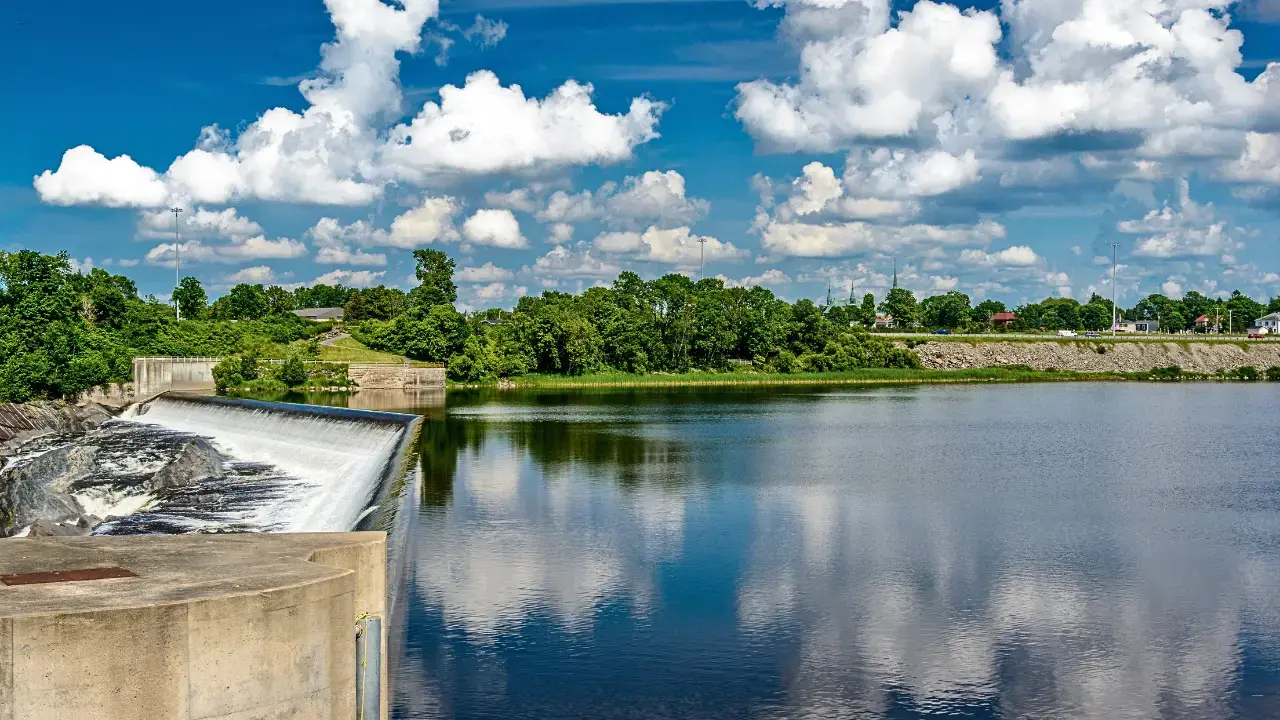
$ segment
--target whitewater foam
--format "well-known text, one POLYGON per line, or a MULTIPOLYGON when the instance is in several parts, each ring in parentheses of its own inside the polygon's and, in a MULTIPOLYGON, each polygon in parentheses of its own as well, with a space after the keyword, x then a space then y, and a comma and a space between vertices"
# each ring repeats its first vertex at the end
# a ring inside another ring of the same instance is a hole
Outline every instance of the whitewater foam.
POLYGON ((259 463, 274 470, 275 499, 258 504, 243 519, 246 524, 270 530, 292 532, 352 530, 366 514, 380 486, 393 471, 414 416, 266 402, 204 397, 166 395, 128 410, 121 419, 205 437, 223 454, 241 463, 259 463))

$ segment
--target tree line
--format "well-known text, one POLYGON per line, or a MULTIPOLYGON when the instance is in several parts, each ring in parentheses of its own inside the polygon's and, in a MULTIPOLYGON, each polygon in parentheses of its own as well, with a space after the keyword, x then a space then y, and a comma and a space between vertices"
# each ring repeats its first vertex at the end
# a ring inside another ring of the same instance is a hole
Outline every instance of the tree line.
MULTIPOLYGON (((320 285, 291 289, 244 282, 212 302, 196 278, 182 277, 170 305, 139 293, 132 279, 96 268, 83 274, 72 271, 67 253, 50 255, 28 250, 0 253, 0 402, 70 396, 96 386, 130 380, 132 357, 143 355, 210 356, 263 356, 265 348, 312 340, 326 328, 299 318, 294 309, 343 306, 348 331, 367 346, 421 360, 447 362, 453 379, 468 381, 533 373, 579 374, 607 370, 636 373, 724 370, 746 365, 768 372, 837 371, 866 368, 919 366, 917 355, 870 331, 878 315, 892 315, 898 326, 968 330, 988 329, 990 315, 1007 310, 1002 302, 987 299, 974 306, 967 295, 955 291, 918 300, 910 290, 893 287, 879 304, 870 293, 859 301, 822 306, 806 298, 789 303, 762 287, 727 287, 718 279, 669 274, 649 281, 625 271, 609 287, 593 287, 579 294, 550 291, 520 299, 512 310, 490 309, 465 315, 456 309, 455 261, 439 250, 415 250, 417 286, 407 292, 382 286, 365 289, 320 285)), ((1120 314, 1127 319, 1160 319, 1163 328, 1189 328, 1200 315, 1229 318, 1237 331, 1267 312, 1280 310, 1280 297, 1265 306, 1237 292, 1219 300, 1190 291, 1179 301, 1153 294, 1120 314)), ((1094 294, 1086 304, 1066 297, 1017 306, 1013 330, 1102 330, 1110 327, 1111 302, 1094 294)))
MULTIPOLYGON (((1037 303, 1027 303, 1010 308, 998 300, 986 299, 974 306, 966 293, 954 291, 917 300, 911 291, 894 287, 877 307, 871 295, 866 296, 859 307, 863 324, 871 324, 875 309, 892 316, 896 327, 957 330, 975 332, 1003 329, 993 327, 991 317, 997 313, 1012 312, 1018 316, 1006 329, 1023 332, 1068 330, 1083 331, 1101 331, 1110 329, 1112 322, 1112 302, 1095 293, 1084 304, 1073 298, 1050 297, 1037 303)), ((1203 316, 1210 320, 1210 325, 1228 332, 1242 332, 1265 314, 1280 311, 1280 296, 1274 297, 1265 305, 1236 290, 1227 298, 1210 298, 1196 291, 1189 291, 1180 299, 1173 299, 1161 294, 1148 295, 1130 308, 1118 308, 1115 317, 1119 320, 1157 320, 1161 331, 1197 330, 1196 319, 1203 316)))

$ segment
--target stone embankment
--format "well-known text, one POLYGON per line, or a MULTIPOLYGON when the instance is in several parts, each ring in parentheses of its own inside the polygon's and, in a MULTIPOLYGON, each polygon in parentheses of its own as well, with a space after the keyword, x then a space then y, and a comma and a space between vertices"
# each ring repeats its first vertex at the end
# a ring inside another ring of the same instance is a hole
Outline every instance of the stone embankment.
POLYGON ((1265 369, 1280 364, 1280 343, 1180 342, 1042 341, 928 341, 913 348, 925 367, 935 369, 957 369, 1023 365, 1039 370, 1051 369, 1084 372, 1141 372, 1163 367, 1177 366, 1186 371, 1209 373, 1249 366, 1265 369))

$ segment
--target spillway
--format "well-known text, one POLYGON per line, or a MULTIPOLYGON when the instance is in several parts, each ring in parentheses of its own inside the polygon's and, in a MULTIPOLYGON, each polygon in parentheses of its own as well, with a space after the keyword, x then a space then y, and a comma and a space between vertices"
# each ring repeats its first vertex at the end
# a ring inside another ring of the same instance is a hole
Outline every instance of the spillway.
POLYGON ((95 534, 129 534, 155 532, 265 531, 276 532, 342 531, 373 526, 380 500, 401 472, 417 416, 401 414, 202 396, 168 394, 130 408, 109 430, 142 436, 139 442, 154 445, 157 438, 204 438, 225 458, 221 472, 183 487, 163 489, 147 500, 142 509, 104 524, 95 534))

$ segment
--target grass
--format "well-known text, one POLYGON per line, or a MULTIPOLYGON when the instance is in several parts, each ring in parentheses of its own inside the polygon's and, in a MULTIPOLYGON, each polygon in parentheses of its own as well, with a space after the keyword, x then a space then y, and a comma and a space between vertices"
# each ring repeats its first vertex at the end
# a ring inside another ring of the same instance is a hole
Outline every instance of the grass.
MULTIPOLYGON (((916 369, 865 369, 841 372, 781 374, 737 371, 727 372, 712 372, 700 371, 678 374, 658 374, 638 375, 616 372, 569 376, 532 374, 510 379, 518 387, 578 388, 583 387, 703 386, 732 385, 864 385, 1017 382, 1114 381, 1138 379, 1118 373, 1088 373, 1064 371, 1041 371, 1019 367, 948 370, 916 369)), ((457 388, 496 384, 488 382, 477 385, 456 384, 457 388)))
POLYGON ((371 349, 354 339, 349 337, 337 340, 333 345, 321 345, 318 359, 322 361, 368 363, 387 363, 402 364, 406 362, 406 358, 397 354, 384 352, 371 349))

